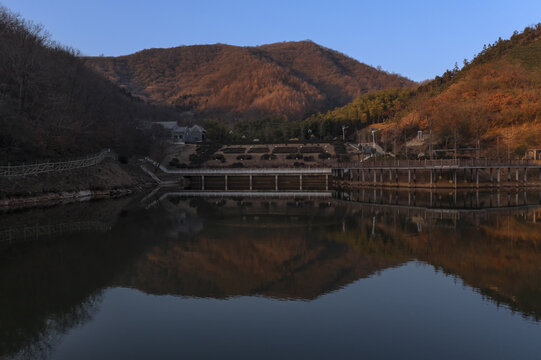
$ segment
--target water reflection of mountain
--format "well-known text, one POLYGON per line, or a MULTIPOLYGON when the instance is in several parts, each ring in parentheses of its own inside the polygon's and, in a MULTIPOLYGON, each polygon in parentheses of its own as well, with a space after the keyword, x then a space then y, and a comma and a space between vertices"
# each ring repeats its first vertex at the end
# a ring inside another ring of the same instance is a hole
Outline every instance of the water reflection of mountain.
POLYGON ((310 300, 385 269, 418 259, 461 279, 489 299, 535 319, 541 318, 541 226, 538 221, 541 211, 534 207, 480 211, 403 207, 381 204, 368 204, 330 199, 194 199, 172 198, 147 211, 126 202, 99 202, 54 209, 9 214, 0 218, 2 228, 27 224, 41 225, 72 221, 111 221, 108 231, 58 234, 4 246, 0 252, 0 356, 20 352, 42 352, 54 345, 55 334, 61 334, 75 325, 88 321, 99 304, 103 289, 113 286, 133 287, 148 293, 221 298, 258 295, 284 299, 310 300))
MULTIPOLYGON (((428 263, 448 273, 462 278, 464 282, 494 301, 538 319, 541 315, 541 226, 537 220, 541 215, 539 208, 528 203, 483 210, 415 207, 407 207, 384 204, 363 204, 338 200, 314 200, 291 199, 285 200, 249 199, 177 200, 179 205, 195 207, 204 227, 197 237, 190 241, 171 240, 159 248, 155 248, 135 266, 141 276, 125 278, 126 283, 150 293, 221 297, 241 295, 259 295, 288 298, 311 299, 387 267, 415 259, 428 263)), ((482 193, 480 199, 490 199, 482 193)), ((528 196, 536 203, 536 196, 528 196)), ((520 194, 520 200, 528 198, 520 194)))
POLYGON ((402 259, 384 259, 369 257, 350 251, 349 245, 322 238, 317 240, 313 234, 321 229, 341 228, 342 208, 332 206, 330 200, 243 198, 206 200, 199 198, 184 199, 177 197, 172 197, 161 202, 162 219, 168 226, 164 241, 133 263, 130 270, 124 273, 116 285, 137 288, 149 293, 222 298, 245 295, 259 295, 289 299, 311 299, 381 270, 401 263, 402 259))
POLYGON ((170 294, 188 296, 223 298, 233 296, 242 296, 260 295, 288 299, 311 299, 381 270, 402 263, 402 258, 379 258, 350 251, 348 244, 339 243, 325 239, 311 239, 309 234, 301 229, 270 231, 251 228, 237 235, 227 234, 220 236, 203 233, 195 241, 185 242, 170 241, 160 247, 156 247, 133 265, 133 270, 118 283, 122 286, 131 286, 153 294, 170 294))
POLYGON ((350 226, 356 229, 363 228, 370 229, 371 236, 368 240, 364 234, 368 231, 348 231, 335 234, 335 238, 348 243, 357 248, 370 248, 370 251, 387 252, 389 247, 382 241, 376 239, 392 239, 394 251, 399 251, 403 256, 425 262, 432 265, 448 274, 458 276, 468 285, 478 290, 483 295, 499 304, 504 304, 516 311, 539 320, 541 316, 541 222, 541 208, 529 205, 512 208, 496 208, 478 211, 449 210, 406 207, 397 207, 392 205, 347 203, 357 208, 358 216, 350 226))

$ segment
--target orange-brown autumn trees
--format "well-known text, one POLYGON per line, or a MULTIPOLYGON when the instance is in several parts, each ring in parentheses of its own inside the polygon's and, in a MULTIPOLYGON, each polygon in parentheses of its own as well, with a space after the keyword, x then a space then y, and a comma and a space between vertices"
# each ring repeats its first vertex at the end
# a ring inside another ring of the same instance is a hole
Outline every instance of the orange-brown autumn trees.
POLYGON ((185 46, 167 49, 149 49, 127 56, 115 58, 86 58, 87 64, 102 72, 113 81, 145 99, 172 104, 176 104, 179 99, 190 99, 190 107, 181 101, 180 106, 183 110, 189 110, 223 119, 251 118, 269 116, 284 116, 291 120, 299 120, 307 115, 341 106, 366 92, 394 87, 407 87, 413 85, 412 81, 397 75, 387 73, 368 66, 335 51, 327 49, 309 41, 279 43, 254 47, 239 47, 219 44, 215 45, 185 46))

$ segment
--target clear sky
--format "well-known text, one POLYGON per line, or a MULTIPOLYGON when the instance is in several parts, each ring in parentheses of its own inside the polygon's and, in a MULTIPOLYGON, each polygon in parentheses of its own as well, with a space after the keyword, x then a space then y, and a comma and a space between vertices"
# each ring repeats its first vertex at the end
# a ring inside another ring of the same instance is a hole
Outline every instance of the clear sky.
POLYGON ((322 45, 339 51, 369 65, 379 66, 388 71, 398 73, 418 81, 434 77, 453 67, 455 62, 461 64, 464 58, 471 59, 486 44, 494 42, 498 37, 509 38, 513 31, 541 22, 541 0, 360 0, 356 1, 330 0, 265 0, 150 0, 0 0, 3 5, 30 20, 44 25, 56 41, 80 50, 84 55, 123 55, 147 48, 199 44, 226 43, 236 45, 255 45, 283 41, 310 39, 322 45))

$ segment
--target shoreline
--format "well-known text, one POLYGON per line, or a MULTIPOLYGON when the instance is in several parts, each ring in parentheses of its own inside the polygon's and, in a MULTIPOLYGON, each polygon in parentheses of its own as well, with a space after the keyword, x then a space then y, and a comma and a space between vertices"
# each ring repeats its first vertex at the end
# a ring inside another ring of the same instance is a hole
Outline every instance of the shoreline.
POLYGON ((155 186, 156 182, 135 164, 123 164, 113 161, 108 161, 94 167, 50 174, 26 176, 0 179, 0 211, 6 211, 39 207, 45 207, 71 203, 95 200, 117 198, 140 193, 155 186))
POLYGON ((143 191, 144 187, 131 189, 129 188, 124 188, 104 190, 92 190, 70 191, 58 193, 48 193, 32 196, 22 196, 9 198, 0 200, 0 211, 7 211, 62 205, 77 202, 81 202, 106 199, 113 199, 127 196, 139 193, 143 191))
MULTIPOLYGON (((173 180, 170 174, 161 171, 155 173, 145 167, 146 163, 134 162, 127 164, 121 164, 115 161, 107 161, 99 165, 89 168, 52 174, 0 179, 0 211, 6 211, 39 207, 44 207, 95 200, 119 198, 143 192, 156 186, 180 183, 178 179, 173 180)), ((360 179, 343 179, 329 176, 329 190, 383 189, 405 191, 415 191, 419 190, 428 191, 488 191, 493 192, 517 190, 541 190, 541 180, 535 179, 526 182, 521 179, 502 181, 499 186, 484 176, 479 183, 464 178, 460 179, 455 183, 451 180, 439 179, 431 183, 426 176, 419 176, 412 182, 407 182, 402 178, 392 182, 385 179, 380 175, 376 181, 360 181, 360 179)), ((228 190, 228 186, 210 181, 213 177, 209 175, 208 181, 202 189, 214 191, 228 190)), ((312 186, 320 185, 325 187, 325 181, 320 184, 304 184, 307 190, 317 190, 312 186)), ((284 191, 293 190, 288 182, 280 185, 284 191)), ((239 183, 233 187, 232 177, 229 191, 244 185, 239 183)), ((198 180, 190 179, 190 183, 197 188, 198 180)), ((252 185, 245 184, 245 191, 251 191, 252 185)), ((263 188, 258 190, 265 190, 267 184, 262 184, 263 188)))

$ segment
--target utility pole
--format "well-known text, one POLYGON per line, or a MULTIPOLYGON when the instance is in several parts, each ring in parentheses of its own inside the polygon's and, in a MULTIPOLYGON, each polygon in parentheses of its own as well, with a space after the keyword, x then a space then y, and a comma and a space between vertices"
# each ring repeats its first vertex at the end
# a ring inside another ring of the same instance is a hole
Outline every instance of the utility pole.
POLYGON ((405 132, 404 134, 404 141, 405 151, 406 159, 408 159, 408 146, 406 145, 407 141, 407 137, 405 132))
POLYGON ((433 153, 432 136, 432 130, 430 124, 430 122, 428 116, 426 116, 427 125, 429 130, 429 144, 430 160, 433 160, 433 153))
POLYGON ((346 131, 345 130, 349 127, 345 125, 342 125, 343 140, 345 143, 345 135, 346 131))
POLYGON ((456 161, 457 157, 457 130, 455 126, 454 135, 454 158, 456 161))
POLYGON ((476 157, 478 161, 480 157, 480 132, 478 128, 477 130, 477 142, 476 157))
MULTIPOLYGON (((509 162, 510 158, 510 138, 508 135, 507 142, 507 159, 509 162)), ((511 135, 512 137, 512 132, 511 135)))

